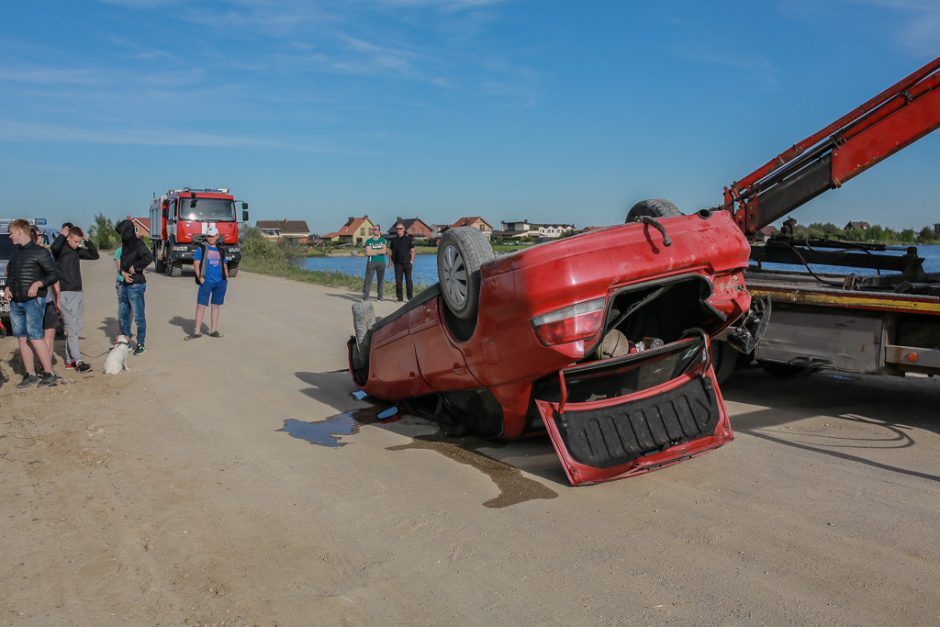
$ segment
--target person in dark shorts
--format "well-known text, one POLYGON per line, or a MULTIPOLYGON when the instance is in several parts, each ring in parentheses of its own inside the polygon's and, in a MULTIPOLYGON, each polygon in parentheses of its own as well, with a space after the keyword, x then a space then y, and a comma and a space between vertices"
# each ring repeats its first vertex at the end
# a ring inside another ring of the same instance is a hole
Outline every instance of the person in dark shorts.
POLYGON ((412 273, 415 254, 415 249, 412 236, 407 233, 403 223, 399 222, 394 226, 395 237, 390 240, 389 245, 391 252, 389 259, 389 266, 394 265, 396 296, 399 302, 403 302, 403 276, 406 283, 408 300, 413 299, 413 286, 412 273))

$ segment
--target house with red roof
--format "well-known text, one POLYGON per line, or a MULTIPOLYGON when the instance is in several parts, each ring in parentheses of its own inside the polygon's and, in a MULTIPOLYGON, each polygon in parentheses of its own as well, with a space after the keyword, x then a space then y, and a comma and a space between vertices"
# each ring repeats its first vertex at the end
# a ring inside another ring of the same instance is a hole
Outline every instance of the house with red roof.
POLYGON ((477 229, 484 233, 487 238, 490 238, 493 231, 492 227, 484 218, 477 216, 472 216, 468 217, 462 217, 452 224, 451 224, 449 228, 455 228, 463 226, 469 226, 477 229))
POLYGON ((133 217, 128 214, 127 219, 131 221, 135 228, 135 232, 140 239, 149 239, 151 234, 150 219, 149 217, 133 217))
POLYGON ((336 244, 349 244, 355 246, 359 246, 364 245, 366 240, 370 238, 372 228, 377 225, 370 219, 368 215, 361 217, 349 217, 344 225, 337 231, 322 236, 321 240, 336 244))

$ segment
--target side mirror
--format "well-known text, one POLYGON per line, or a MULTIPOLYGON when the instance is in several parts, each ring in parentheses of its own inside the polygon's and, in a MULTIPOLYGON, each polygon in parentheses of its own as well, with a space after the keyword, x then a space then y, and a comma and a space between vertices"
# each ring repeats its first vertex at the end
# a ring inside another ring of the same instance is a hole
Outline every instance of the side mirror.
MULTIPOLYGON (((242 215, 242 222, 248 223, 249 219, 249 214, 247 208, 243 208, 242 215)), ((243 203, 243 207, 247 207, 247 203, 243 203)))

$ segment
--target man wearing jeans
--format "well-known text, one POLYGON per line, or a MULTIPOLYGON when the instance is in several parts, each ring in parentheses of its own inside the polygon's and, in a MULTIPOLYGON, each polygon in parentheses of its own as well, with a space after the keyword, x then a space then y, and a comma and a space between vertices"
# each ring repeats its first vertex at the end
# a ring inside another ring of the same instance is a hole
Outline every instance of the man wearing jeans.
POLYGON ((57 263, 60 276, 59 308, 61 312, 66 335, 65 353, 66 357, 66 369, 74 369, 79 372, 91 371, 91 366, 82 361, 79 343, 79 337, 83 323, 84 305, 80 260, 98 260, 99 254, 92 241, 85 239, 84 232, 79 228, 67 223, 49 248, 57 263))
POLYGON ((51 354, 44 340, 43 320, 45 313, 45 297, 50 285, 58 281, 58 276, 53 258, 48 251, 36 244, 31 236, 28 221, 18 218, 9 224, 10 240, 16 247, 9 260, 7 270, 8 274, 5 296, 10 305, 10 316, 13 334, 17 339, 26 374, 16 387, 25 388, 37 383, 44 386, 53 386, 57 384, 57 378, 52 369, 51 354), (41 377, 37 375, 33 352, 34 350, 44 371, 41 377))
POLYGON ((137 329, 135 355, 140 355, 145 351, 146 331, 145 302, 146 279, 143 271, 153 260, 153 256, 148 246, 137 237, 133 223, 125 218, 114 227, 122 239, 122 251, 120 261, 120 269, 123 282, 121 289, 119 303, 119 319, 121 335, 131 337, 131 313, 132 309, 137 329))
POLYGON ((363 301, 369 300, 369 294, 373 272, 376 276, 377 282, 377 300, 383 301, 385 263, 386 263, 385 255, 387 252, 387 241, 381 236, 381 227, 377 225, 372 228, 372 237, 366 240, 365 245, 365 253, 367 257, 367 262, 365 278, 363 289, 363 301))

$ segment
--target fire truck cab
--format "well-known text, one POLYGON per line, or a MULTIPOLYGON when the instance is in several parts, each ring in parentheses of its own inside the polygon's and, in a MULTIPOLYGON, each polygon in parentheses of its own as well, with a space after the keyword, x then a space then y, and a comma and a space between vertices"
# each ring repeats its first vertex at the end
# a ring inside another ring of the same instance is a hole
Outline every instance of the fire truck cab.
POLYGON ((231 276, 236 275, 241 256, 239 245, 238 214, 239 204, 241 211, 241 221, 248 222, 248 203, 236 201, 228 188, 198 189, 185 188, 171 190, 153 200, 150 206, 151 238, 156 272, 164 272, 170 276, 181 276, 182 266, 192 264, 195 251, 202 241, 206 239, 208 230, 212 227, 218 228, 220 236, 219 242, 225 246, 231 276))

